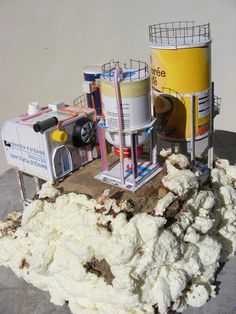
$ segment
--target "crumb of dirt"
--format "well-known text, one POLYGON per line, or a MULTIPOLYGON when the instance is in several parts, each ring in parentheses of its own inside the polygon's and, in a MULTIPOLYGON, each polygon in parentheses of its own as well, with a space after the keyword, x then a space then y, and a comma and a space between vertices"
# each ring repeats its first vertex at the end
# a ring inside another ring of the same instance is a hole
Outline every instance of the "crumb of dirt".
POLYGON ((112 222, 109 220, 106 224, 102 224, 97 222, 97 226, 101 228, 103 228, 110 232, 112 232, 112 222))
POLYGON ((176 200, 175 200, 169 205, 165 211, 163 216, 166 217, 175 217, 180 210, 180 203, 178 199, 176 200))
POLYGON ((22 214, 20 213, 15 212, 15 213, 10 214, 4 222, 4 226, 1 230, 0 228, 0 233, 5 236, 12 236, 21 225, 22 218, 22 214))
POLYGON ((102 208, 96 208, 95 211, 99 213, 102 213, 106 211, 106 208, 104 207, 100 207, 102 208))
POLYGON ((107 284, 112 285, 112 282, 115 277, 114 276, 111 271, 110 265, 109 265, 105 259, 103 259, 100 261, 96 260, 98 259, 94 259, 88 262, 83 265, 87 272, 93 273, 99 277, 102 277, 107 284))
POLYGON ((181 212, 186 211, 187 209, 186 201, 188 197, 186 196, 188 195, 183 195, 185 196, 179 197, 170 204, 167 208, 164 214, 165 217, 177 217, 178 219, 178 214, 181 212))
POLYGON ((144 254, 144 250, 141 246, 138 250, 138 254, 141 256, 145 255, 144 254))
POLYGON ((19 269, 27 268, 28 269, 29 268, 29 264, 25 258, 23 258, 19 267, 19 269))

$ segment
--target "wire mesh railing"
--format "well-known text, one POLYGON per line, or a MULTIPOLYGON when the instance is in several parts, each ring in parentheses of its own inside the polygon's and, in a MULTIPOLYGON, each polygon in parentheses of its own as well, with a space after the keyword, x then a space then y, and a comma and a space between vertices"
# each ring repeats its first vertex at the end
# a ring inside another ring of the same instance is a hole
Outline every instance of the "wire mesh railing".
POLYGON ((103 77, 110 73, 111 73, 116 70, 119 66, 119 61, 116 61, 112 60, 106 63, 102 66, 102 75, 103 77))
MULTIPOLYGON (((123 66, 123 72, 122 77, 127 81, 133 81, 143 79, 147 77, 149 72, 148 71, 148 65, 146 62, 134 59, 129 59, 129 64, 125 63, 123 66)), ((120 65, 119 61, 110 61, 102 66, 102 78, 108 79, 109 81, 113 81, 114 77, 114 72, 120 65)))
POLYGON ((75 106, 87 107, 88 105, 87 101, 87 97, 86 94, 82 94, 82 95, 74 99, 73 104, 75 106))
POLYGON ((215 95, 214 96, 214 109, 215 115, 219 114, 221 109, 222 100, 223 99, 215 95))
MULTIPOLYGON (((171 96, 176 98, 180 100, 180 101, 184 106, 185 102, 183 95, 179 94, 178 92, 173 89, 166 87, 162 87, 162 92, 163 94, 171 96)), ((178 102, 177 110, 178 112, 178 108, 179 104, 178 102)))
POLYGON ((203 43, 211 40, 210 27, 210 23, 199 25, 195 25, 193 21, 180 21, 176 22, 170 22, 155 24, 149 26, 149 40, 151 44, 160 45, 160 46, 171 45, 177 46, 182 45, 189 45, 199 43, 203 43))

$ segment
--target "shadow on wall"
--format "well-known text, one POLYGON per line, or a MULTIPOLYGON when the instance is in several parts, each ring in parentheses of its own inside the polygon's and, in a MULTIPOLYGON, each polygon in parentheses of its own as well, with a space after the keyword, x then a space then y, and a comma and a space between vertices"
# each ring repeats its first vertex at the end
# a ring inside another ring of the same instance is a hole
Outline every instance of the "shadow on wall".
POLYGON ((235 164, 236 162, 236 132, 233 132, 221 130, 215 130, 214 139, 214 154, 217 156, 221 158, 225 158, 229 160, 231 164, 235 164))

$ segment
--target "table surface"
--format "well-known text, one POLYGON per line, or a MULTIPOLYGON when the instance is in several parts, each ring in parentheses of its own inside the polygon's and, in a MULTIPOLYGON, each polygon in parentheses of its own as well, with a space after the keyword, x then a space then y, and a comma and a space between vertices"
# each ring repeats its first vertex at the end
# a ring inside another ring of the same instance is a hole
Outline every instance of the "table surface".
MULTIPOLYGON (((0 267, 0 314, 70 314, 71 312, 67 306, 61 307, 56 306, 50 303, 50 297, 49 293, 39 290, 28 284, 22 279, 17 278, 12 271, 4 267, 0 267)), ((183 312, 186 314, 236 314, 236 257, 232 257, 226 264, 217 277, 218 290, 218 294, 215 298, 211 298, 202 308, 189 308, 183 312)), ((15 173, 13 170, 9 170, 0 177, 0 219, 6 217, 7 214, 13 210, 17 210, 22 209, 15 173)), ((229 159, 231 163, 236 163, 236 133, 224 131, 215 131, 215 154, 220 157, 229 159)), ((32 186, 30 182, 26 182, 28 190, 32 192, 32 186)))

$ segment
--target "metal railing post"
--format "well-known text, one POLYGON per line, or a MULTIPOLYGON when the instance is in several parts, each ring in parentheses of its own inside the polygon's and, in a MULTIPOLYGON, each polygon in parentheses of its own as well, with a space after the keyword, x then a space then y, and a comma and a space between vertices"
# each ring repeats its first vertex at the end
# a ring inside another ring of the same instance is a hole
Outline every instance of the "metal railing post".
POLYGON ((209 128, 208 145, 208 168, 211 169, 213 168, 213 143, 214 125, 214 119, 213 121, 214 113, 214 82, 211 83, 210 101, 210 124, 209 128))
POLYGON ((195 164, 196 154, 195 149, 196 131, 196 109, 195 111, 196 105, 196 97, 195 95, 191 95, 191 100, 190 98, 191 106, 191 165, 193 166, 195 164))

